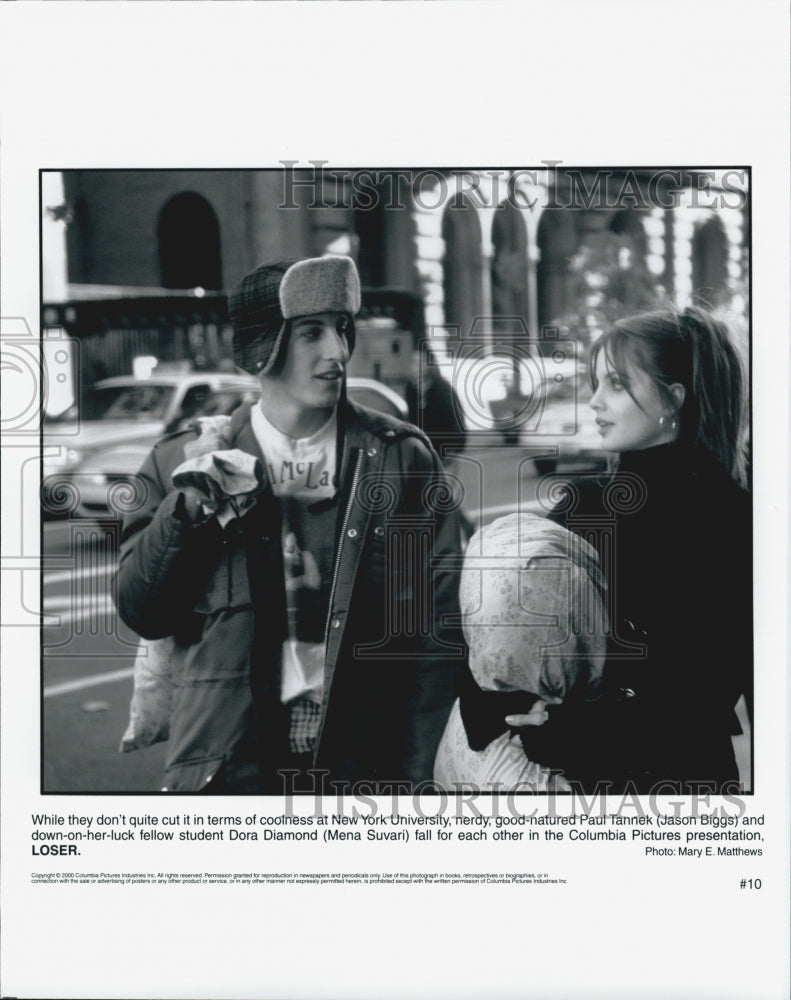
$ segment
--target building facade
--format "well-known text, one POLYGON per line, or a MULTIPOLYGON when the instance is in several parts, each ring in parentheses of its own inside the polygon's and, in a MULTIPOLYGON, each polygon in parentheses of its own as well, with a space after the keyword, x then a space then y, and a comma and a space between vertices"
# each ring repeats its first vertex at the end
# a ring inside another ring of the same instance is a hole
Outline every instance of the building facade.
POLYGON ((749 170, 571 168, 549 163, 535 169, 338 169, 317 161, 306 164, 288 162, 276 170, 74 170, 61 173, 61 204, 44 204, 44 326, 64 326, 83 343, 85 359, 103 362, 109 374, 128 364, 130 350, 150 348, 213 365, 231 353, 224 296, 250 269, 269 259, 344 252, 356 258, 365 289, 378 291, 379 320, 386 319, 388 290, 414 299, 423 315, 413 321, 412 338, 431 336, 441 356, 446 344, 473 337, 494 353, 505 340, 523 340, 540 350, 559 336, 586 343, 615 315, 664 299, 681 306, 696 300, 746 318, 749 308, 749 170), (113 316, 113 308, 86 310, 85 302, 138 301, 134 316, 113 316), (46 279, 58 270, 48 258, 63 253, 63 288, 46 279), (135 329, 161 332, 132 345, 135 329), (125 330, 128 350, 110 350, 125 330))

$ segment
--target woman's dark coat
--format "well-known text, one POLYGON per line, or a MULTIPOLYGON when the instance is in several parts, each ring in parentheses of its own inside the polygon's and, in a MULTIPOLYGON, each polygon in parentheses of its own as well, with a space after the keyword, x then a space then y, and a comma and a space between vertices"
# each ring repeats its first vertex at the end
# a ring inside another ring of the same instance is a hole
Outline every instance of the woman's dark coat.
POLYGON ((741 731, 733 710, 742 693, 752 703, 752 546, 750 498, 707 453, 693 458, 676 446, 668 445, 623 455, 613 477, 582 477, 569 484, 564 499, 550 516, 594 544, 607 584, 611 629, 602 700, 582 713, 552 708, 548 725, 523 732, 527 755, 562 767, 586 789, 650 792, 665 783, 668 791, 725 790, 739 779, 730 736, 741 731))

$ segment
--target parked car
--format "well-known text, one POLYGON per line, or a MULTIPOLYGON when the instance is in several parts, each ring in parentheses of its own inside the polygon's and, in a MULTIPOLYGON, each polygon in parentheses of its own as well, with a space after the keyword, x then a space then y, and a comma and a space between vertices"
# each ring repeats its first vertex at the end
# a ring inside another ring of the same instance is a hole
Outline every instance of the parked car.
POLYGON ((127 468, 141 453, 145 454, 159 437, 178 429, 200 415, 223 412, 226 404, 237 402, 258 388, 258 381, 250 375, 220 372, 173 372, 142 377, 122 376, 100 380, 85 392, 80 402, 59 416, 45 419, 43 430, 43 474, 41 494, 44 517, 70 513, 76 508, 84 492, 93 493, 97 477, 109 466, 127 468))
MULTIPOLYGON (((75 413, 64 414, 64 418, 44 422, 44 471, 41 494, 44 517, 60 515, 103 516, 122 513, 139 502, 136 474, 154 443, 162 436, 189 426, 197 417, 231 413, 242 402, 258 398, 260 383, 252 376, 217 373, 191 373, 187 375, 153 375, 143 380, 128 376, 101 380, 86 394, 78 422, 75 413)), ((407 419, 407 404, 392 389, 372 379, 348 377, 347 395, 358 403, 402 419, 407 419)))
POLYGON ((592 413, 586 401, 578 398, 548 398, 533 427, 521 432, 518 444, 546 450, 546 454, 537 454, 533 464, 541 475, 550 473, 604 469, 607 463, 607 453, 602 450, 600 436, 592 413))
POLYGON ((347 376, 347 395, 355 403, 406 421, 410 418, 407 403, 398 393, 388 386, 376 380, 368 378, 347 376))
POLYGON ((607 460, 589 403, 591 393, 585 364, 569 357, 563 364, 552 364, 543 380, 530 392, 511 391, 501 398, 491 400, 488 405, 504 444, 511 446, 528 446, 532 449, 546 447, 547 455, 537 455, 534 464, 541 475, 556 471, 591 470, 605 467, 607 460))

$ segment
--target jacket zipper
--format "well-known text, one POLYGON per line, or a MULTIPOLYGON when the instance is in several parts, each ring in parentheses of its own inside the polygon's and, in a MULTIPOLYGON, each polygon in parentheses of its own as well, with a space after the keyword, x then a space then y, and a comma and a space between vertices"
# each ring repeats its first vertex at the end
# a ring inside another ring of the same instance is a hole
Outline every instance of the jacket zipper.
POLYGON ((325 628, 325 663, 327 655, 331 622, 344 540, 352 509, 355 498, 363 456, 363 449, 358 449, 357 458, 353 475, 349 498, 342 525, 338 550, 336 558, 331 586, 327 617, 325 628))

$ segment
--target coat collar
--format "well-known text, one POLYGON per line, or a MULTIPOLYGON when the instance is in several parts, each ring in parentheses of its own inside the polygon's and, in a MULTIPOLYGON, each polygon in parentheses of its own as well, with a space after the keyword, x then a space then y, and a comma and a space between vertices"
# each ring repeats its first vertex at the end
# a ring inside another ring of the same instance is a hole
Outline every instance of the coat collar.
MULTIPOLYGON (((403 422, 352 403, 343 399, 339 407, 339 455, 346 450, 369 446, 374 439, 387 440, 413 435, 424 439, 424 435, 416 428, 403 422)), ((238 407, 231 416, 231 445, 263 459, 257 439, 252 429, 250 414, 252 406, 257 404, 248 402, 238 407)))
MULTIPOLYGON (((337 486, 335 497, 349 474, 349 469, 361 449, 371 456, 375 455, 383 439, 394 439, 399 435, 411 433, 414 429, 400 422, 342 400, 338 413, 338 431, 335 479, 337 486)), ((257 404, 248 402, 238 407, 231 415, 231 433, 229 446, 246 452, 256 457, 261 463, 264 475, 265 491, 270 489, 265 459, 252 427, 251 414, 252 407, 257 404)))
POLYGON ((248 402, 241 405, 231 414, 231 446, 253 455, 263 463, 264 457, 253 429, 250 417, 252 406, 257 404, 248 402))

